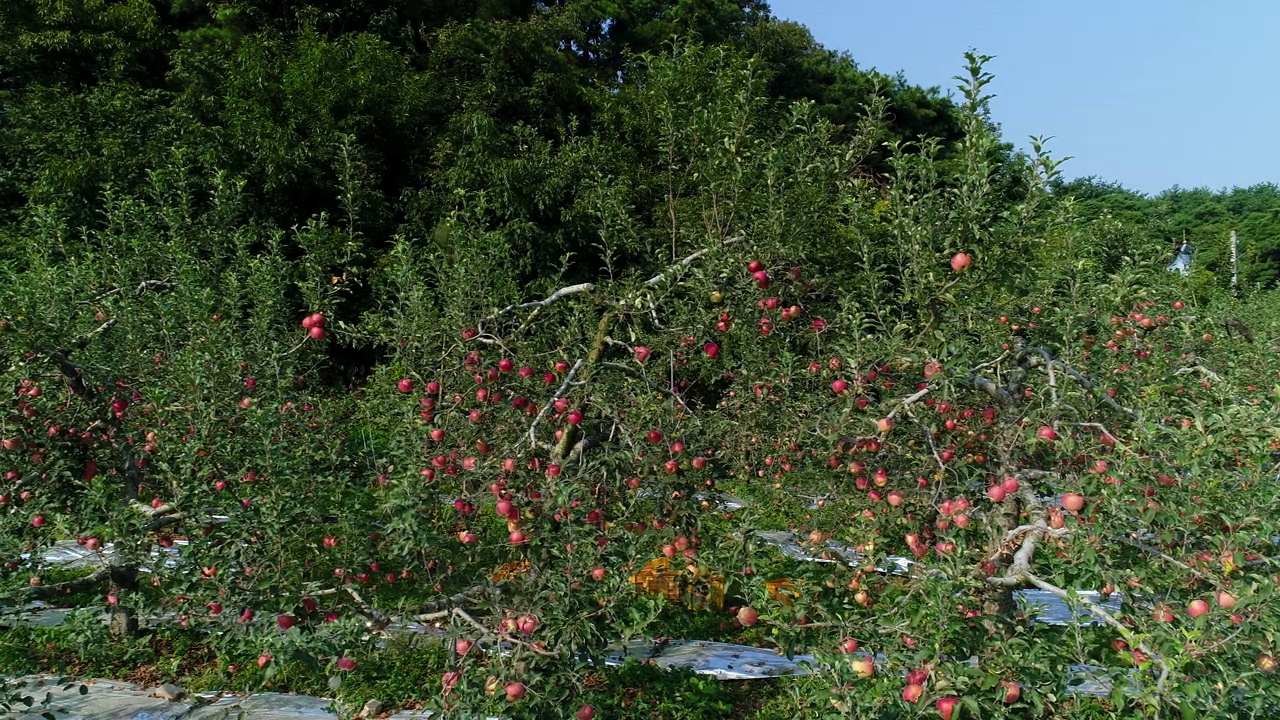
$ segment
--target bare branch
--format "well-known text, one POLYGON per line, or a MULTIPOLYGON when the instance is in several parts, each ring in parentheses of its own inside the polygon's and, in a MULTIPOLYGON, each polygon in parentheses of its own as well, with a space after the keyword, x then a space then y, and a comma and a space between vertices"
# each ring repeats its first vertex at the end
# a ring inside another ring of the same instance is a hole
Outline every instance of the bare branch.
POLYGON ((510 305, 495 312, 481 320, 482 323, 496 318, 501 315, 511 312, 533 308, 541 309, 565 297, 577 294, 586 293, 594 291, 596 286, 591 283, 582 283, 558 289, 546 298, 542 300, 510 305))
POLYGON ((1121 404, 1104 391, 1098 385, 1074 368, 1064 363, 1060 360, 1049 358, 1047 352, 1036 347, 1035 350, 1041 353, 1042 357, 1027 358, 1027 367, 1041 367, 1046 364, 1058 367, 1068 374, 1089 391, 1113 408, 1137 420, 1142 419, 1136 411, 1121 404))
POLYGON ((1149 554, 1155 555, 1166 561, 1202 579, 1207 579, 1203 573, 1167 554, 1158 548, 1131 537, 1120 535, 1113 538, 1121 543, 1129 545, 1149 554))
POLYGON ((645 383, 652 389, 672 397, 697 423, 698 421, 697 417, 685 403, 678 393, 671 389, 662 387, 651 381, 642 373, 635 369, 622 364, 609 362, 599 363, 599 367, 617 371, 639 380, 645 383))
MULTIPOLYGON (((703 248, 686 257, 669 267, 661 273, 644 282, 645 287, 653 287, 663 282, 669 273, 682 267, 686 267, 716 248, 703 248)), ((719 247, 722 247, 737 243, 744 239, 741 235, 723 241, 719 247)))
POLYGON ((386 628, 390 621, 388 617, 365 601, 359 593, 354 587, 348 585, 343 588, 361 608, 361 614, 365 615, 369 620, 368 625, 373 631, 381 631, 386 628))
POLYGON ((26 596, 31 599, 46 599, 65 594, 70 594, 89 589, 108 579, 112 568, 108 565, 102 565, 86 576, 50 585, 44 585, 26 588, 26 596))
POLYGON ((1017 400, 1013 394, 985 377, 975 374, 970 374, 959 379, 961 383, 986 394, 1004 408, 1011 408, 1016 406, 1017 400))
POLYGON ((575 378, 585 363, 585 359, 579 358, 571 368, 561 386, 548 401, 530 425, 528 432, 529 443, 533 447, 540 447, 536 434, 536 428, 538 424, 550 411, 554 405, 555 401, 565 396, 574 383, 575 378))
MULTIPOLYGON (((163 280, 145 280, 133 289, 134 295, 140 295, 147 292, 171 287, 171 279, 163 280)), ((110 296, 121 293, 125 291, 125 287, 118 287, 100 294, 89 301, 88 304, 96 303, 110 296)))

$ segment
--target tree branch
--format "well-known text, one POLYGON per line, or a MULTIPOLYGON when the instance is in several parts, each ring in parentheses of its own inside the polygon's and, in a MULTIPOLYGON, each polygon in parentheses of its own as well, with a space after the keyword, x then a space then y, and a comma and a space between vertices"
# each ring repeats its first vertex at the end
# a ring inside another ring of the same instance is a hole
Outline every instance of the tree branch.
POLYGON ((697 422, 698 420, 691 410, 685 403, 678 393, 673 390, 659 386, 651 381, 642 373, 635 369, 625 365, 609 362, 603 362, 598 366, 602 368, 614 370, 639 380, 643 382, 655 391, 665 394, 671 397, 697 422))
POLYGON ((90 574, 86 576, 51 585, 44 585, 26 588, 26 596, 30 599, 46 599, 66 594, 71 594, 91 588, 107 580, 111 572, 111 566, 104 564, 96 569, 90 574))
POLYGON ((536 448, 541 446, 537 439, 536 428, 539 423, 550 411, 556 401, 566 395, 572 386, 577 374, 585 363, 585 359, 579 358, 570 370, 561 386, 548 401, 530 425, 528 432, 529 441, 531 446, 536 448))

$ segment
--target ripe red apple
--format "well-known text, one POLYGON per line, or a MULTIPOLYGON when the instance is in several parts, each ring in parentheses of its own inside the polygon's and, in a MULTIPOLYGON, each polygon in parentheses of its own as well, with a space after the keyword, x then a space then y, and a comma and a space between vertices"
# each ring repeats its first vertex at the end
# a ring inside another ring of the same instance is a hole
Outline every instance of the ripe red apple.
POLYGON ((271 654, 263 653, 258 657, 257 663, 260 668, 264 667, 272 661, 273 657, 271 654))
POLYGON ((517 545, 527 543, 527 536, 520 530, 515 530, 509 533, 509 541, 513 544, 517 545))
POLYGON ((654 429, 648 432, 646 437, 649 442, 654 444, 662 442, 664 436, 663 435, 662 431, 654 429))
POLYGON ((1197 599, 1188 604, 1188 614, 1193 618, 1199 617, 1210 612, 1210 606, 1204 599, 1197 599))
POLYGON ((1006 499, 1007 493, 1001 485, 993 485, 988 488, 987 493, 988 497, 994 502, 998 503, 1002 502, 1006 499))
POLYGON ((1057 439, 1057 432, 1050 426, 1046 425, 1040 427, 1037 432, 1037 437, 1043 439, 1050 441, 1053 441, 1057 439))
POLYGON ((1177 310, 1182 310, 1185 306, 1182 301, 1175 301, 1173 304, 1173 308, 1177 310))
POLYGON ((649 348, 643 346, 634 347, 634 351, 637 362, 643 364, 647 359, 651 353, 649 348))
POLYGON ((769 274, 763 270, 760 270, 753 272, 753 278, 758 288, 763 289, 767 289, 770 287, 771 281, 769 274))
POLYGON ((566 417, 567 422, 572 425, 580 424, 583 420, 583 414, 580 412, 575 410, 568 413, 566 417))
POLYGON ((1020 487, 1019 481, 1015 478, 1010 476, 1005 478, 1001 483, 1001 487, 1008 493, 1016 493, 1020 487))
POLYGON ((43 527, 46 523, 46 518, 42 515, 37 515, 32 518, 31 523, 32 527, 38 528, 43 527))
POLYGON ((517 620, 517 629, 524 634, 531 634, 537 629, 539 622, 535 616, 529 615, 522 615, 517 620))
POLYGON ((409 393, 413 391, 414 387, 414 383, 412 379, 408 378, 402 378, 397 383, 398 390, 402 393, 409 393))
POLYGON ((709 358, 714 359, 720 354, 720 346, 714 342, 707 342, 704 346, 704 352, 709 358))
POLYGON ((343 655, 337 662, 337 666, 340 671, 348 672, 352 670, 356 667, 356 662, 351 658, 343 655))
POLYGON ((758 260, 753 260, 748 263, 747 267, 748 271, 754 273, 759 271, 763 269, 763 263, 758 260))
POLYGON ((1219 607, 1225 610, 1231 610, 1236 606, 1237 600, 1232 594, 1224 590, 1219 590, 1216 595, 1216 601, 1219 607))
POLYGON ((970 266, 972 261, 970 256, 967 254, 962 252, 956 254, 951 258, 950 263, 953 270, 958 273, 966 271, 970 266))
POLYGON ((281 614, 277 616, 277 624, 279 628, 286 631, 295 626, 297 622, 297 618, 289 614, 281 614))
POLYGON ((1085 504, 1085 498, 1081 495, 1074 493, 1067 493, 1062 496, 1062 507, 1069 511, 1078 512, 1084 508, 1085 504))
POLYGON ((595 711, 592 705, 588 704, 584 704, 576 711, 574 716, 576 720, 592 720, 595 716, 595 711))
POLYGON ((1004 704, 1011 704, 1017 702, 1021 696, 1021 686, 1015 682, 1006 680, 1000 682, 1000 686, 1006 689, 1003 699, 1004 704))
POLYGON ((525 697, 526 691, 526 687, 523 683, 517 682, 510 682, 505 687, 505 692, 508 702, 515 702, 525 697))
POLYGON ((904 687, 902 695, 903 700, 913 704, 918 703, 925 689, 919 684, 909 684, 904 687))
POLYGON ((758 621, 759 616, 756 610, 748 606, 740 608, 736 616, 737 620, 745 627, 750 627, 755 625, 758 621))
POLYGON ((955 712, 955 708, 958 702, 958 698, 948 696, 939 699, 935 702, 935 706, 942 720, 953 720, 955 712))
POLYGON ((309 336, 314 339, 323 339, 326 335, 326 330, 320 326, 314 326, 309 329, 309 336))
POLYGON ((838 395, 846 392, 848 388, 848 382, 842 379, 837 379, 832 383, 831 388, 834 393, 838 395))
POLYGON ((844 654, 851 654, 858 651, 859 645, 855 638, 847 637, 842 639, 838 645, 839 651, 844 654))
POLYGON ((885 417, 887 418, 882 418, 877 421, 877 429, 881 434, 885 434, 891 431, 893 427, 893 419, 885 417))

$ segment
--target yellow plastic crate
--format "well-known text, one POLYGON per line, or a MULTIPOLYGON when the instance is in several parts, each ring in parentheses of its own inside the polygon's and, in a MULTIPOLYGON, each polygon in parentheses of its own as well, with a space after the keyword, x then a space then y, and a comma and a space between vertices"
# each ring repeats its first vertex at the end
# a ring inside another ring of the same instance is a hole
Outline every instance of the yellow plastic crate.
MULTIPOLYGON (((690 577, 690 572, 673 570, 670 559, 662 557, 651 560, 638 572, 629 577, 629 581, 643 592, 650 595, 662 596, 673 602, 680 602, 684 600, 687 593, 693 592, 697 581, 690 577)), ((707 600, 715 607, 722 608, 724 603, 723 577, 712 575, 702 581, 708 590, 707 600)))
POLYGON ((794 599, 802 597, 797 584, 803 584, 803 581, 798 581, 788 578, 783 578, 779 579, 766 581, 765 585, 771 599, 775 600, 786 606, 792 605, 794 599))
POLYGON ((522 562, 509 562, 500 567, 492 576, 492 580, 496 582, 508 581, 528 571, 531 566, 529 562, 520 561, 522 562))

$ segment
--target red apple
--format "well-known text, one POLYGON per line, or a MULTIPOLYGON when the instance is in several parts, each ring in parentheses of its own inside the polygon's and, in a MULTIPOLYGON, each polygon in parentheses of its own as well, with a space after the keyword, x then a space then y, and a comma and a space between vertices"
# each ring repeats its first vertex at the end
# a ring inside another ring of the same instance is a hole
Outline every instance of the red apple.
POLYGON ((769 274, 763 270, 758 270, 753 273, 754 280, 758 288, 763 289, 767 289, 770 287, 771 281, 769 274))
POLYGON ((260 668, 264 667, 272 661, 273 655, 265 653, 260 655, 257 661, 258 665, 260 668))
POLYGON ((297 618, 289 614, 281 614, 277 616, 277 624, 280 629, 287 631, 297 623, 297 618))
POLYGON ((1210 612, 1210 606, 1204 599, 1196 599, 1191 602, 1188 607, 1188 614, 1193 618, 1199 617, 1210 612))
POLYGON ((402 378, 397 383, 398 390, 402 393, 411 393, 414 388, 414 383, 412 379, 408 378, 402 378))
POLYGON ((757 611, 750 607, 742 607, 738 612, 736 618, 745 627, 750 627, 755 625, 758 621, 759 616, 757 611))
POLYGON ((576 711, 574 716, 576 720, 592 720, 595 716, 595 711, 592 705, 584 704, 576 711))
POLYGON ((1037 437, 1050 441, 1054 441, 1057 437, 1057 432, 1050 426, 1046 425, 1040 427, 1037 432, 1037 437))
POLYGON ((1078 512, 1084 508, 1085 504, 1085 498, 1081 495, 1074 493, 1067 493, 1062 496, 1062 507, 1069 511, 1078 512))
POLYGON ((935 702, 935 706, 942 720, 953 720, 955 713, 955 708, 958 702, 957 698, 950 696, 940 698, 935 702))
POLYGON ((847 637, 841 640, 838 646, 839 651, 844 654, 850 654, 858 651, 859 645, 855 638, 847 637))
POLYGON ((918 703, 925 689, 920 684, 909 684, 904 687, 902 695, 903 700, 913 704, 918 703))
POLYGON ((877 429, 881 434, 885 434, 891 431, 893 427, 893 419, 885 417, 887 418, 882 418, 877 421, 877 429))
POLYGON ((987 493, 988 497, 994 502, 998 503, 1002 502, 1006 499, 1007 493, 1001 485, 993 485, 988 488, 987 493))
POLYGON ((510 682, 505 687, 505 691, 508 702, 515 702, 525 697, 526 691, 526 687, 523 683, 517 682, 510 682))
POLYGON ((1003 701, 1006 704, 1011 704, 1017 702, 1021 696, 1021 686, 1016 682, 1004 680, 1000 682, 1000 686, 1006 689, 1005 690, 1003 701))
POLYGON ((956 254, 951 258, 950 263, 953 270, 958 273, 966 271, 971 265, 972 260, 968 254, 962 252, 956 254))
POLYGON ((337 662, 337 666, 340 671, 348 672, 352 670, 356 667, 356 662, 349 657, 343 655, 337 662))
POLYGON ((1219 607, 1225 610, 1231 610, 1236 606, 1237 600, 1232 594, 1224 590, 1219 590, 1216 595, 1216 601, 1219 607))
POLYGON ((851 667, 860 679, 867 679, 875 676, 875 666, 873 658, 865 656, 861 656, 852 661, 851 667))

